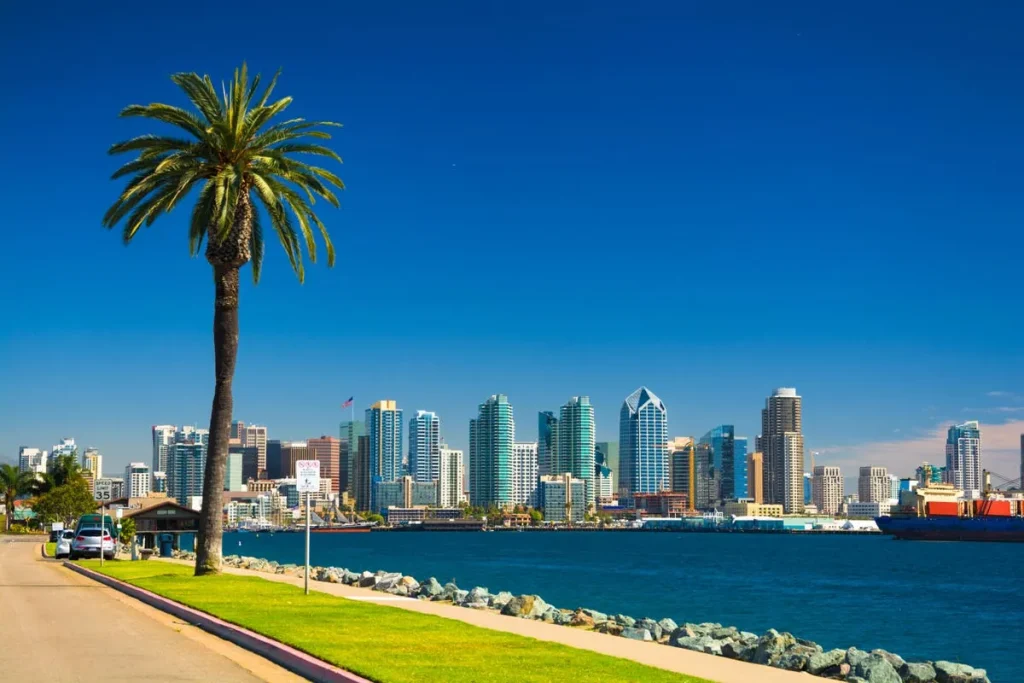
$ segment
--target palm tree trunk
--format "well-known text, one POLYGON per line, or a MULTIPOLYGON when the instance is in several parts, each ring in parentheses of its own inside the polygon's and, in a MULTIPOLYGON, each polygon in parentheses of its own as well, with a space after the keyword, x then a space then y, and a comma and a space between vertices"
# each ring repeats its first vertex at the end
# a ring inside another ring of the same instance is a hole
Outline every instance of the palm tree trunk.
POLYGON ((196 553, 195 576, 220 573, 222 554, 223 492, 233 406, 232 385, 236 361, 239 333, 238 305, 239 301, 239 267, 213 265, 216 288, 214 323, 215 368, 216 382, 209 426, 209 439, 204 476, 203 497, 196 553))

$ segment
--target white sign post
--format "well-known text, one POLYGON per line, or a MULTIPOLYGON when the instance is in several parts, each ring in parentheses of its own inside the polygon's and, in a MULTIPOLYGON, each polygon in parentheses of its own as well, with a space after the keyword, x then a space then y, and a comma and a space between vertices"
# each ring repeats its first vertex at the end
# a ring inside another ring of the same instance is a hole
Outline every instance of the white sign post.
POLYGON ((305 514, 306 521, 305 528, 305 594, 309 595, 310 555, 310 493, 319 492, 320 484, 320 460, 301 460, 296 462, 297 491, 305 494, 306 509, 305 514))
POLYGON ((95 485, 94 494, 94 499, 101 503, 100 536, 99 540, 100 550, 100 566, 104 567, 104 550, 105 520, 105 506, 112 498, 112 482, 103 482, 102 486, 98 480, 95 485))

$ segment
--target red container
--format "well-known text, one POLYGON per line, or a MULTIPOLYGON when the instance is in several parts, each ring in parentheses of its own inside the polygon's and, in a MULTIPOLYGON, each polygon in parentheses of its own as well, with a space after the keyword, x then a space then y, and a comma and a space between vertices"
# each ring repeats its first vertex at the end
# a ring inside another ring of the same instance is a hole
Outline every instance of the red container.
POLYGON ((973 500, 974 516, 995 517, 1008 517, 1012 516, 1011 504, 1009 500, 973 500))
POLYGON ((951 502, 931 501, 926 504, 926 511, 928 516, 959 517, 959 507, 957 502, 951 502))

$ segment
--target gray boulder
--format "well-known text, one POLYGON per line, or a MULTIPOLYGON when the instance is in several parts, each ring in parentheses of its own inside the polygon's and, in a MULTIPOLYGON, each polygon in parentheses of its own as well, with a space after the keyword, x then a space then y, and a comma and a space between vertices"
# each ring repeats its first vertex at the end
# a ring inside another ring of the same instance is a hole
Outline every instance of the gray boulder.
POLYGON ((636 620, 626 615, 620 614, 614 617, 615 622, 625 627, 634 627, 636 623, 636 620))
POLYGON ((584 614, 592 619, 595 625, 609 621, 609 617, 604 613, 586 608, 581 608, 580 611, 584 614))
POLYGON ((817 676, 826 675, 831 675, 833 671, 837 674, 839 665, 845 662, 847 654, 846 650, 834 649, 827 652, 823 652, 812 654, 809 659, 807 665, 806 670, 810 673, 817 676))
POLYGON ((753 660, 755 663, 767 665, 775 665, 783 655, 787 649, 795 645, 795 640, 791 634, 785 633, 780 633, 774 629, 770 629, 759 638, 753 656, 753 660))
POLYGON ((458 586, 454 583, 450 582, 444 585, 443 590, 438 599, 445 600, 453 600, 456 594, 459 590, 458 586))
POLYGON ((481 602, 488 603, 490 595, 486 587, 475 587, 469 591, 467 598, 468 602, 481 602))
POLYGON ((501 613, 510 616, 534 619, 539 617, 547 610, 548 606, 539 596, 533 595, 521 595, 523 596, 514 597, 502 608, 501 613))
POLYGON ((858 663, 870 656, 870 653, 865 651, 860 650, 854 647, 852 647, 847 650, 846 657, 846 662, 854 669, 858 663))
POLYGON ((648 630, 651 634, 654 640, 660 640, 662 636, 662 629, 659 623, 650 618, 643 618, 636 623, 636 627, 648 630))
POLYGON ((731 639, 736 639, 739 635, 739 631, 734 627, 719 627, 712 630, 710 636, 718 640, 731 639))
POLYGON ((723 655, 722 648, 722 641, 712 639, 710 642, 705 642, 703 651, 705 654, 709 654, 719 656, 723 655))
POLYGON ((502 591, 495 595, 489 596, 488 602, 490 607, 500 610, 511 601, 514 596, 510 592, 502 591))
POLYGON ((898 671, 904 683, 932 683, 936 678, 936 671, 930 662, 904 662, 898 671))
POLYGON ((374 587, 378 581, 378 577, 374 574, 364 570, 358 582, 358 587, 374 587))
POLYGON ((641 628, 627 627, 623 627, 622 631, 620 635, 623 637, 635 640, 646 641, 652 641, 653 639, 651 634, 648 630, 641 628))
POLYGON ((595 628, 595 631, 606 634, 618 636, 621 635, 624 630, 622 626, 612 621, 604 621, 595 628))
POLYGON ((713 644, 721 647, 719 643, 713 639, 707 636, 692 637, 683 635, 682 637, 670 637, 669 645, 698 652, 705 652, 705 649, 713 644))
POLYGON ((574 624, 575 613, 570 610, 566 610, 558 610, 558 612, 554 619, 554 622, 559 625, 564 625, 566 626, 574 624))
POLYGON ((421 584, 418 594, 422 597, 424 596, 431 599, 441 595, 443 593, 444 589, 434 577, 430 577, 425 583, 421 584))
POLYGON ((888 661, 897 672, 905 664, 905 660, 898 655, 882 649, 875 649, 870 652, 872 653, 881 656, 888 661))
POLYGON ((452 597, 452 602, 456 605, 463 605, 467 600, 470 591, 460 589, 455 591, 455 593, 452 597))
POLYGON ((797 644, 785 651, 775 664, 776 667, 792 671, 803 671, 808 667, 811 656, 818 654, 817 650, 809 646, 797 644))
POLYGON ((673 633, 678 627, 675 621, 670 618, 664 618, 659 621, 658 624, 662 631, 665 635, 673 633))
POLYGON ((721 649, 723 656, 732 659, 743 660, 748 656, 752 656, 752 652, 748 654, 753 648, 749 645, 740 642, 729 640, 721 641, 721 649))
POLYGON ((902 679, 887 659, 878 654, 870 653, 863 658, 859 658, 856 664, 851 667, 853 675, 861 678, 868 683, 903 683, 902 679))
POLYGON ((934 663, 934 667, 936 671, 936 680, 940 683, 987 683, 988 680, 986 671, 982 669, 976 669, 968 665, 941 660, 934 663))

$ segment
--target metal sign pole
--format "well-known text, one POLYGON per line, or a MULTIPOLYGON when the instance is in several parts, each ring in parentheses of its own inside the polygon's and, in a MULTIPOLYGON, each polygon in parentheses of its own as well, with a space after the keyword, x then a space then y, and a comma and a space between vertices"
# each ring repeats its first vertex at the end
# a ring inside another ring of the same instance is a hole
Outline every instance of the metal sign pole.
POLYGON ((305 531, 305 595, 309 594, 310 557, 310 492, 306 491, 306 498, 305 531))
POLYGON ((104 547, 105 525, 105 501, 101 500, 101 514, 100 555, 100 563, 101 569, 104 565, 104 547))

